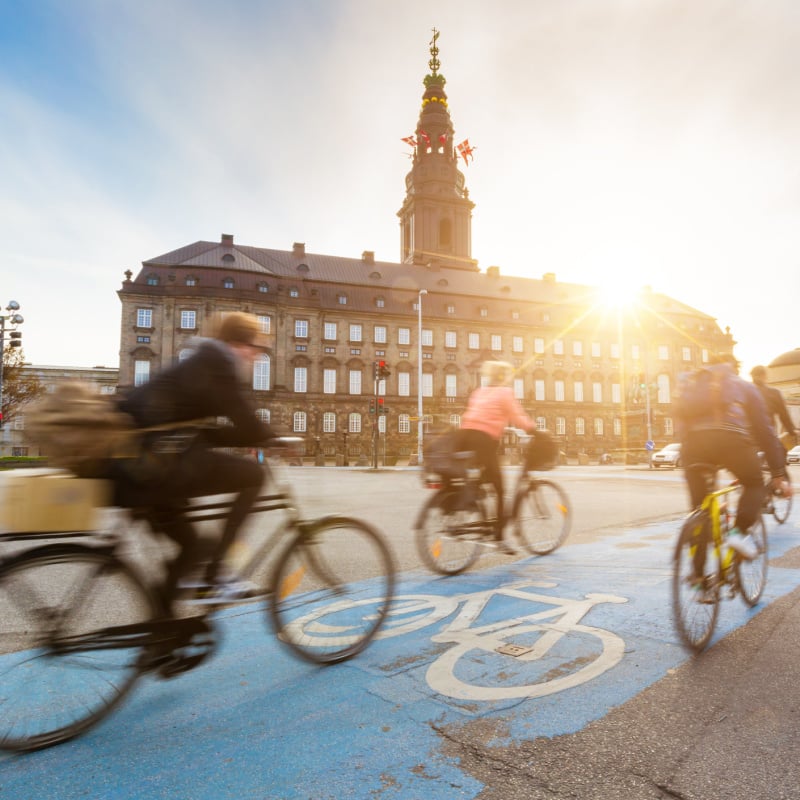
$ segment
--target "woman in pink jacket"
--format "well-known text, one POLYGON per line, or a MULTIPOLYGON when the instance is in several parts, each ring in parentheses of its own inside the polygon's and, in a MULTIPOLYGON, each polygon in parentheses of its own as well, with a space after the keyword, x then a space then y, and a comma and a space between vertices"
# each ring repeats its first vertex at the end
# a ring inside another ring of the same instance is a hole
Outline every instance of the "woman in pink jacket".
POLYGON ((497 498, 498 514, 495 536, 500 550, 510 553, 514 552, 510 546, 503 543, 503 530, 506 519, 502 475, 498 458, 499 443, 506 426, 510 423, 529 432, 535 431, 535 423, 528 417, 515 397, 509 383, 513 375, 513 366, 507 362, 488 361, 483 363, 481 371, 486 384, 474 390, 469 398, 467 408, 462 416, 456 446, 458 450, 475 452, 483 470, 483 479, 494 486, 497 498))

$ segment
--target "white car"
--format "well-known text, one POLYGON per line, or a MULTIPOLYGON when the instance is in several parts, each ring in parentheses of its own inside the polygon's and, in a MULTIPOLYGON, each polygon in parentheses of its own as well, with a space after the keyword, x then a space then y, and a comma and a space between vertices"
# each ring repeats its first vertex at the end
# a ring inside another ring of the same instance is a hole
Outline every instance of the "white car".
POLYGON ((787 464, 796 464, 800 463, 800 444, 790 449, 787 454, 787 464))
POLYGON ((674 468, 681 466, 680 455, 680 449, 681 445, 678 443, 673 443, 666 446, 659 451, 653 454, 651 462, 652 467, 656 468, 662 466, 668 466, 674 468))

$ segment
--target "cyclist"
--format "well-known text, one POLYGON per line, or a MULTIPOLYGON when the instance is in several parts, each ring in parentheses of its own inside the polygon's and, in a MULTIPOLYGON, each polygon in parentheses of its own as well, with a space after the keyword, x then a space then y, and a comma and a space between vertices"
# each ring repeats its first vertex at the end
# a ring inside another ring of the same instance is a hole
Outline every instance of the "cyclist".
POLYGON ((236 496, 205 570, 205 584, 198 587, 198 597, 225 602, 252 596, 254 588, 230 575, 220 576, 222 562, 257 497, 264 478, 263 468, 254 459, 218 451, 215 447, 256 447, 276 436, 269 425, 257 419, 245 386, 255 358, 263 349, 257 318, 252 315, 233 311, 219 321, 213 338, 203 340, 190 356, 159 373, 149 382, 135 388, 120 402, 120 408, 132 417, 137 428, 149 428, 211 417, 226 417, 232 424, 201 430, 182 452, 163 456, 164 432, 145 435, 146 458, 119 461, 114 474, 118 505, 143 509, 153 528, 177 543, 177 556, 168 564, 162 599, 170 611, 180 580, 199 565, 199 535, 181 510, 187 498, 235 492, 236 496))
POLYGON ((751 370, 751 377, 753 382, 759 390, 765 403, 770 421, 777 431, 775 420, 778 417, 790 443, 785 449, 789 449, 796 441, 796 430, 787 408, 782 394, 777 388, 768 386, 766 382, 767 378, 767 368, 759 364, 751 370))
MULTIPOLYGON (((728 543, 743 559, 752 560, 758 555, 757 547, 748 532, 760 513, 764 491, 759 450, 764 452, 772 477, 772 489, 791 496, 792 490, 785 469, 785 451, 770 424, 764 402, 756 387, 738 376, 738 363, 731 353, 715 357, 705 373, 710 377, 707 386, 717 386, 708 398, 692 397, 687 389, 676 402, 676 416, 679 428, 683 464, 709 463, 722 466, 735 475, 743 489, 736 515, 735 523, 728 535, 728 543)), ((686 478, 693 508, 701 503, 707 492, 705 476, 693 470, 686 470, 686 478)))
POLYGON ((508 544, 503 542, 503 531, 505 523, 505 509, 502 474, 498 458, 499 443, 505 427, 510 423, 531 433, 535 430, 535 422, 528 417, 515 397, 509 383, 513 375, 513 366, 507 362, 487 361, 482 364, 481 373, 486 384, 475 389, 469 397, 467 407, 461 418, 461 424, 455 438, 455 450, 474 451, 482 469, 484 480, 492 484, 495 490, 497 499, 497 519, 495 531, 495 538, 501 551, 511 555, 516 551, 508 544))

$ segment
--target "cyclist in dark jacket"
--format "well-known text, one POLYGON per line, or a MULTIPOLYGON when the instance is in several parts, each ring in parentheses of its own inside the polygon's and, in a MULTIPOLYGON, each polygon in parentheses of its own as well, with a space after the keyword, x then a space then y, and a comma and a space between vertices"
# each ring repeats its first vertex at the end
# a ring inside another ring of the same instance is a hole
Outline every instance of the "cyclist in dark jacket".
MULTIPOLYGON (((681 447, 681 459, 685 466, 704 463, 722 466, 735 475, 743 489, 736 515, 735 524, 729 533, 728 544, 744 558, 750 560, 759 555, 755 543, 748 532, 760 513, 764 490, 759 450, 763 451, 772 476, 772 489, 791 496, 792 490, 785 470, 785 452, 770 423, 763 399, 754 385, 738 377, 738 363, 731 355, 720 356, 709 368, 719 381, 725 381, 725 406, 699 415, 688 409, 680 396, 676 404, 676 416, 681 447)), ((701 503, 707 491, 705 477, 694 470, 686 470, 686 478, 693 508, 701 503)))
POLYGON ((146 428, 209 418, 227 418, 231 423, 203 430, 181 453, 158 455, 169 434, 156 432, 147 436, 146 442, 152 457, 148 462, 123 463, 116 482, 119 504, 128 507, 145 507, 153 528, 176 542, 180 551, 169 565, 164 588, 164 598, 168 608, 174 599, 179 579, 194 568, 198 559, 198 535, 181 510, 187 498, 227 493, 236 495, 224 524, 221 538, 212 552, 205 574, 207 599, 233 600, 245 598, 253 588, 231 578, 223 582, 219 580, 220 566, 238 531, 257 497, 264 478, 263 470, 254 459, 212 449, 219 447, 251 447, 261 445, 276 435, 270 426, 257 418, 244 383, 251 374, 253 360, 262 350, 257 319, 251 315, 235 312, 224 316, 213 339, 204 340, 190 356, 159 373, 149 382, 133 389, 120 403, 120 408, 133 418, 137 427, 146 428))
MULTIPOLYGON (((792 445, 796 440, 796 430, 788 410, 782 394, 777 388, 767 385, 767 368, 760 365, 753 368, 750 373, 753 382, 759 390, 765 403, 770 420, 777 431, 777 426, 775 422, 776 417, 779 419, 785 433, 789 435, 792 445)), ((789 449, 791 445, 785 448, 789 449)))

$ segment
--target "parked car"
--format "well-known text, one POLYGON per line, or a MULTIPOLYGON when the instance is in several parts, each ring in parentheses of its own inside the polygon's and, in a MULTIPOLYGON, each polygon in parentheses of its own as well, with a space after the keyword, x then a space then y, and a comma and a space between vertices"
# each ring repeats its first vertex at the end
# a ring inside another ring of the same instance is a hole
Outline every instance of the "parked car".
POLYGON ((674 468, 681 466, 680 455, 680 449, 681 445, 678 443, 673 443, 667 445, 659 451, 653 454, 651 463, 654 468, 662 466, 668 466, 674 468))
POLYGON ((787 464, 796 464, 800 463, 800 444, 790 449, 787 454, 787 464))

